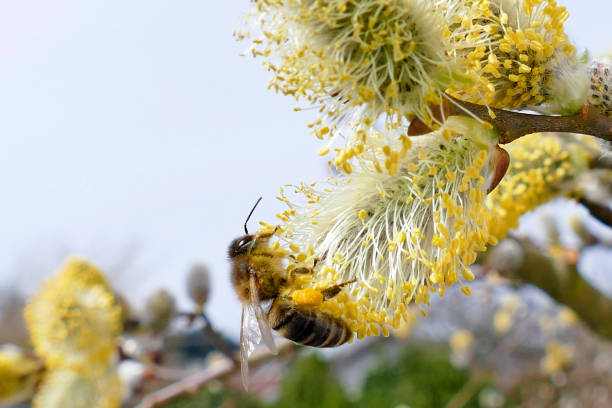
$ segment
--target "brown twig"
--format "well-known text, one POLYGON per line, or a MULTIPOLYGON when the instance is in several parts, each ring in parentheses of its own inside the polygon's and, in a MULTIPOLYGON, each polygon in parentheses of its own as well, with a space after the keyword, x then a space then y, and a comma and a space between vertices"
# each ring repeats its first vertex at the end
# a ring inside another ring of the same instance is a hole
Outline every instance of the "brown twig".
POLYGON ((155 378, 161 380, 170 382, 178 380, 182 378, 187 374, 186 370, 167 367, 155 364, 149 364, 147 368, 150 375, 155 378))
MULTIPOLYGON (((524 239, 508 238, 520 244, 523 251, 522 258, 512 270, 502 271, 509 275, 517 278, 522 281, 536 286, 560 303, 566 305, 575 311, 581 319, 591 330, 605 338, 612 339, 612 300, 586 281, 578 272, 574 262, 570 262, 566 259, 560 259, 544 254, 541 249, 524 239)), ((491 258, 495 258, 493 253, 489 253, 491 258)), ((495 247, 490 250, 496 251, 495 247)))
POLYGON ((203 312, 202 315, 205 321, 205 325, 203 329, 202 328, 204 334, 211 342, 214 347, 225 355, 233 361, 236 366, 238 364, 237 351, 231 344, 227 342, 225 338, 218 332, 213 328, 211 323, 207 316, 203 312))
MULTIPOLYGON (((506 144, 526 135, 541 132, 575 133, 594 136, 612 142, 612 118, 605 117, 595 108, 586 104, 581 113, 571 117, 533 114, 503 110, 458 100, 449 96, 443 103, 442 108, 443 114, 438 111, 435 115, 439 120, 443 117, 462 115, 472 115, 495 126, 500 133, 500 144, 506 144), (493 113, 494 119, 489 113, 493 113)), ((416 119, 411 122, 408 131, 409 136, 414 136, 426 133, 431 130, 421 121, 416 119)))
POLYGON ((210 341, 214 348, 226 356, 236 364, 238 365, 237 348, 226 340, 224 336, 215 329, 207 315, 201 310, 197 312, 181 312, 177 313, 177 316, 186 318, 189 326, 193 325, 196 319, 200 318, 204 321, 204 325, 202 329, 203 335, 210 341))
MULTIPOLYGON (((223 360, 191 376, 187 377, 145 396, 135 408, 154 408, 171 401, 185 394, 195 393, 213 380, 221 379, 238 371, 239 367, 229 360, 223 360)), ((287 341, 282 344, 278 349, 278 355, 274 355, 268 352, 257 352, 249 361, 249 367, 255 367, 280 356, 291 353, 295 347, 294 343, 287 341)))
POLYGON ((597 202, 586 198, 581 198, 577 201, 586 208, 593 217, 605 224, 612 227, 612 209, 606 205, 597 202))
POLYGON ((604 154, 606 155, 600 155, 596 157, 595 156, 591 162, 591 168, 596 169, 601 169, 612 170, 612 155, 608 154, 604 154))
POLYGON ((445 406, 445 408, 460 408, 465 406, 470 400, 482 385, 484 383, 488 380, 488 377, 483 375, 479 373, 475 373, 453 397, 445 406))

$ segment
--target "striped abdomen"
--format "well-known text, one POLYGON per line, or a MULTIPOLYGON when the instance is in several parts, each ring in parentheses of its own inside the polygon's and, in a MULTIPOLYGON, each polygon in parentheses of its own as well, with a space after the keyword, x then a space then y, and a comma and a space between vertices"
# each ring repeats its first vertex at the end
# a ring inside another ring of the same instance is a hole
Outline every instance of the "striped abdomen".
POLYGON ((351 330, 345 322, 330 315, 310 307, 300 306, 296 305, 291 301, 276 297, 268 313, 268 320, 272 329, 288 339, 300 344, 316 347, 334 347, 342 345, 350 339, 353 334, 351 330))

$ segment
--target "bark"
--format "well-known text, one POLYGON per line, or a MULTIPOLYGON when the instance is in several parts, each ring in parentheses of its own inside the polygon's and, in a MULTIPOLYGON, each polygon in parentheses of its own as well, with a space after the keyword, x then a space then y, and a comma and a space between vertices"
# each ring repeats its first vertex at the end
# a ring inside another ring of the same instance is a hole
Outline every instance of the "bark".
MULTIPOLYGON (((449 97, 449 100, 445 100, 442 106, 443 114, 438 107, 432 107, 438 120, 444 117, 460 115, 467 116, 472 115, 484 121, 492 124, 500 133, 500 144, 507 144, 523 136, 540 132, 577 133, 594 136, 607 141, 612 141, 612 118, 606 117, 596 108, 586 105, 579 114, 570 117, 560 116, 553 116, 509 111, 501 109, 489 108, 485 106, 463 101, 449 97)), ((420 119, 414 119, 409 126, 408 135, 413 136, 424 134, 432 131, 420 119)))
POLYGON ((612 227, 612 209, 606 205, 597 202, 586 198, 580 198, 578 201, 585 207, 586 207, 590 214, 595 218, 608 226, 612 227))
MULTIPOLYGON (((577 256, 554 257, 546 254, 539 248, 527 241, 514 238, 508 238, 519 243, 523 250, 521 261, 510 270, 502 270, 503 273, 527 283, 537 286, 558 302, 570 307, 592 331, 607 339, 612 341, 612 300, 590 284, 580 275, 576 267, 577 256)), ((495 268, 494 264, 484 263, 490 268, 495 268)), ((490 260, 496 257, 490 256, 490 260)), ((495 251, 494 247, 491 251, 495 251)))

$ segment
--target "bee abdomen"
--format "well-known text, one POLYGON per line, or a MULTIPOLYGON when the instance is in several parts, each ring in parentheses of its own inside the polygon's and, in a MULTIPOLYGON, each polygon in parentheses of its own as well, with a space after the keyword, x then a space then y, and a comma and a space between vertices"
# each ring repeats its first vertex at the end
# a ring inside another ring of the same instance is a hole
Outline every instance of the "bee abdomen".
POLYGON ((288 339, 300 344, 316 347, 334 347, 342 345, 352 337, 352 332, 348 326, 341 320, 315 309, 305 308, 298 308, 279 302, 277 299, 270 310, 268 316, 272 328, 288 339))

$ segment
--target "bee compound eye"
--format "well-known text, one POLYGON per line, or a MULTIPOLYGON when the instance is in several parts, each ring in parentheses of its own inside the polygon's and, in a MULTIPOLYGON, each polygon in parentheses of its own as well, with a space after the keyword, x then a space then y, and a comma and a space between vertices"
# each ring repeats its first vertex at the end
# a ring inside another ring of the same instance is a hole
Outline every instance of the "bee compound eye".
POLYGON ((246 237, 245 237, 239 241, 238 246, 241 250, 245 250, 252 242, 254 237, 248 236, 246 237))
POLYGON ((234 243, 233 246, 235 248, 235 252, 240 253, 238 254, 247 252, 250 248, 254 240, 254 236, 250 235, 237 239, 234 243))

